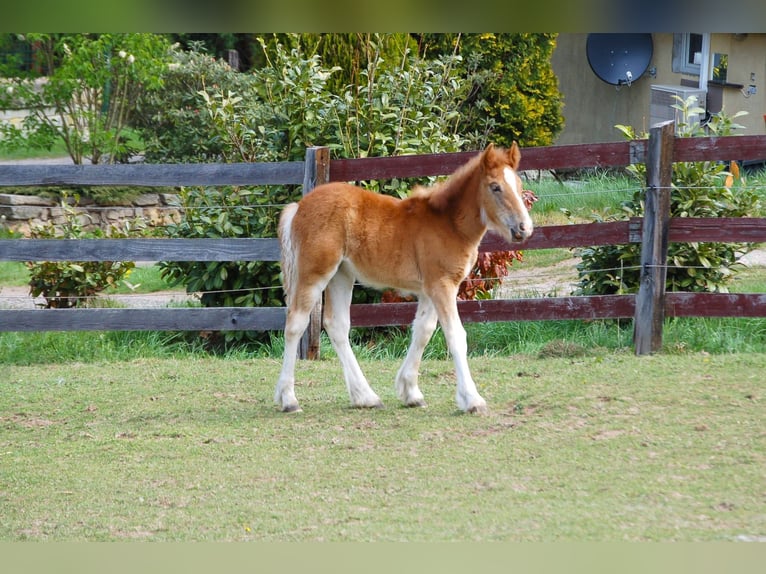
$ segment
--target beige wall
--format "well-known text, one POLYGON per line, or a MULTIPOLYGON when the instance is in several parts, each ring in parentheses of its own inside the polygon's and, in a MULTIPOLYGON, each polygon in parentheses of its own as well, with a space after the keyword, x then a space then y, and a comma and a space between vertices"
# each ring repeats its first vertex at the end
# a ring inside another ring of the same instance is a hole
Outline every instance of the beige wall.
POLYGON ((711 52, 721 52, 729 55, 728 82, 745 85, 743 89, 730 87, 723 87, 723 105, 726 113, 730 115, 738 111, 748 111, 747 115, 735 120, 748 128, 742 132, 751 135, 766 134, 766 122, 763 117, 766 112, 766 34, 748 34, 743 37, 730 34, 713 34, 711 40, 711 52), (755 75, 756 94, 748 97, 743 93, 751 83, 751 73, 755 75))
MULTIPOLYGON (((653 54, 648 69, 656 68, 656 75, 652 78, 648 71, 630 86, 617 87, 603 82, 592 71, 587 61, 586 50, 587 34, 560 34, 552 59, 552 66, 557 76, 564 103, 565 127, 555 143, 564 144, 615 141, 622 140, 622 135, 614 127, 615 123, 631 125, 638 131, 647 131, 650 126, 650 85, 655 84, 681 85, 681 78, 691 81, 698 81, 698 76, 684 75, 672 72, 672 56, 673 34, 653 34, 653 54)), ((746 126, 745 135, 766 135, 766 34, 750 34, 743 36, 731 34, 712 34, 711 39, 711 55, 716 52, 729 54, 728 82, 745 85, 743 89, 732 87, 719 88, 724 109, 730 115, 741 110, 749 114, 736 121, 746 126), (755 74, 756 94, 748 97, 742 92, 750 85, 750 72, 755 74)))

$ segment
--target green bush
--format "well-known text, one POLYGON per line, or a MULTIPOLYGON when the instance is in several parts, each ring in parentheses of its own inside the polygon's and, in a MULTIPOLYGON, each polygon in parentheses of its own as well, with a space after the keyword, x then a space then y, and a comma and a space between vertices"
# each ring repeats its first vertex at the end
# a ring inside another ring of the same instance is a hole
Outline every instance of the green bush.
MULTIPOLYGON (((30 271, 30 294, 34 297, 43 296, 46 308, 68 308, 82 306, 99 293, 109 288, 116 288, 120 281, 126 279, 135 266, 135 262, 101 261, 73 262, 69 261, 44 261, 42 262, 25 262, 30 271)), ((65 197, 61 204, 65 214, 65 223, 58 225, 51 223, 33 230, 30 235, 34 238, 90 239, 104 237, 105 233, 99 229, 86 232, 81 219, 87 215, 78 214, 76 208, 70 206, 65 197)), ((121 230, 113 227, 108 234, 111 238, 121 238, 130 236, 129 227, 121 230)))
MULTIPOLYGON (((210 147, 205 146, 204 154, 217 156, 217 161, 238 162, 304 160, 306 147, 328 140, 333 116, 327 110, 331 103, 324 85, 332 71, 322 69, 317 56, 305 57, 297 48, 289 52, 279 47, 269 64, 249 75, 249 81, 240 83, 240 93, 214 85, 207 85, 195 93, 208 131, 202 142, 211 142, 210 147)), ((229 187, 183 190, 180 197, 186 214, 182 222, 167 228, 168 235, 175 237, 275 237, 282 205, 300 198, 300 190, 294 186, 265 186, 249 189, 229 187)), ((204 292, 200 300, 204 306, 280 306, 284 304, 280 278, 280 265, 276 262, 165 262, 161 264, 162 276, 174 284, 183 284, 188 292, 204 292)), ((249 340, 259 335, 242 331, 225 333, 225 341, 249 340)))
POLYGON ((551 57, 556 45, 557 33, 481 33, 453 34, 423 34, 421 40, 426 54, 459 54, 462 58, 461 75, 471 87, 461 107, 460 131, 464 133, 483 133, 487 139, 498 145, 509 146, 515 140, 523 147, 551 145, 564 125, 562 110, 563 104, 556 77, 551 65, 551 57))
MULTIPOLYGON (((190 238, 275 237, 280 208, 271 202, 287 202, 292 196, 287 188, 281 187, 280 194, 237 188, 191 188, 182 191, 180 197, 186 213, 182 221, 166 228, 168 236, 190 238)), ((172 285, 183 284, 189 293, 203 292, 201 299, 202 305, 210 307, 233 306, 279 306, 283 304, 279 265, 274 262, 253 261, 249 262, 228 261, 188 262, 161 262, 161 275, 172 285)))
MULTIPOLYGON (((678 162, 673 164, 670 217, 741 217, 756 214, 760 208, 759 196, 748 187, 746 179, 740 176, 736 164, 732 165, 730 172, 722 162, 707 161, 703 162, 678 162)), ((727 286, 737 269, 738 260, 752 247, 743 243, 696 242, 692 243, 670 243, 668 250, 667 291, 697 291, 728 292, 727 286)), ((592 247, 578 251, 583 260, 578 265, 580 294, 608 294, 637 292, 639 287, 641 244, 627 244, 592 247)), ((693 96, 684 101, 680 97, 674 107, 680 111, 683 119, 678 126, 677 135, 681 137, 698 136, 704 134, 699 124, 688 122, 688 118, 703 111, 695 105, 697 99, 693 96)), ((632 199, 622 203, 620 213, 605 217, 610 220, 644 216, 645 189, 635 192, 632 199)), ((723 112, 713 116, 707 128, 714 135, 728 135, 740 127, 732 121, 741 114, 729 116, 723 112)), ((642 164, 630 166, 629 171, 644 184, 646 180, 646 167, 642 164)), ((617 126, 628 140, 637 138, 634 130, 628 126, 617 126)))
POLYGON ((49 150, 57 141, 63 141, 74 163, 81 164, 86 158, 93 164, 125 161, 137 150, 128 130, 139 94, 147 94, 161 87, 162 70, 166 62, 168 43, 162 35, 142 33, 138 34, 27 34, 23 41, 34 46, 45 66, 47 75, 44 81, 21 77, 5 78, 0 95, 0 109, 27 108, 30 112, 20 127, 11 122, 0 122, 0 144, 8 150, 27 147, 49 150))
MULTIPOLYGON (((260 41, 265 64, 248 74, 240 74, 202 54, 178 55, 164 84, 171 89, 168 101, 157 100, 144 108, 154 110, 142 128, 147 140, 147 158, 152 161, 164 153, 176 161, 264 162, 303 160, 307 146, 328 145, 333 157, 394 156, 404 154, 452 152, 484 146, 486 131, 467 132, 460 116, 474 84, 466 79, 461 55, 450 54, 422 58, 402 43, 400 57, 390 58, 391 45, 378 35, 368 35, 363 60, 367 64, 355 74, 356 81, 337 93, 336 77, 344 73, 336 66, 324 66, 317 52, 307 56, 297 35, 287 35, 289 47, 274 39, 260 41), (185 91, 194 88, 195 100, 185 91)), ((275 237, 278 219, 283 204, 301 198, 298 186, 272 186, 256 188, 186 189, 180 195, 187 215, 182 222, 167 229, 172 237, 275 237)), ((207 306, 283 305, 278 262, 166 262, 162 264, 163 277, 191 292, 203 292, 202 303, 207 306)), ((421 178, 416 180, 366 181, 359 183, 373 190, 403 197, 414 184, 432 184, 435 178, 421 178)), ((471 291, 487 295, 485 271, 505 269, 518 254, 505 251, 486 263, 484 272, 479 261, 471 291)), ((355 289, 354 302, 378 301, 381 293, 368 289, 355 289)), ((227 341, 252 338, 253 333, 233 332, 224 334, 227 341)))
POLYGON ((134 124, 144 143, 145 161, 149 163, 190 163, 219 161, 223 152, 224 143, 216 138, 212 119, 199 95, 203 89, 218 90, 224 93, 231 91, 241 93, 249 89, 253 79, 250 75, 237 73, 226 63, 200 51, 199 47, 190 51, 183 51, 175 44, 170 51, 171 62, 165 69, 162 76, 163 90, 142 93, 137 100, 134 124))

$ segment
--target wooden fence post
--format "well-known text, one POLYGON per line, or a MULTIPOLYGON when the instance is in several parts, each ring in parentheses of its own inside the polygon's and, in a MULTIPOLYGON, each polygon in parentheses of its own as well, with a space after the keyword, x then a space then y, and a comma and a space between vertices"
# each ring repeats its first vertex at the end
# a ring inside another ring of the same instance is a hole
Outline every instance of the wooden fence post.
MULTIPOLYGON (((311 147, 306 149, 303 191, 303 196, 312 191, 316 186, 329 182, 330 156, 328 147, 311 147)), ((321 298, 311 313, 309 325, 301 340, 299 347, 299 358, 315 360, 320 358, 320 346, 322 322, 322 302, 321 298)))
POLYGON ((662 333, 665 314, 665 295, 666 283, 671 184, 672 180, 673 146, 675 134, 674 121, 654 125, 650 130, 647 152, 647 187, 642 236, 640 285, 635 304, 634 329, 635 355, 644 355, 659 351, 662 345, 662 333))

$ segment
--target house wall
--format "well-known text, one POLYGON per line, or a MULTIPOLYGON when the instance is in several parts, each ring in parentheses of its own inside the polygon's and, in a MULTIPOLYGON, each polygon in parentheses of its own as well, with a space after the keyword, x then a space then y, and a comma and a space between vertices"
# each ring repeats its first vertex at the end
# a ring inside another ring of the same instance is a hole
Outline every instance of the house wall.
MULTIPOLYGON (((623 139, 622 134, 613 127, 617 124, 631 125, 639 132, 648 131, 650 124, 650 92, 652 84, 681 85, 682 78, 687 83, 699 82, 699 76, 676 73, 672 71, 673 34, 653 34, 653 54, 647 71, 630 86, 613 86, 602 81, 593 72, 588 63, 586 52, 587 34, 562 34, 558 36, 557 46, 552 57, 552 66, 557 76, 564 103, 565 126, 555 143, 560 144, 618 141, 623 139)), ((710 93, 718 89, 717 99, 729 116, 741 110, 749 113, 735 120, 747 128, 742 132, 749 135, 762 135, 766 133, 766 34, 711 34, 711 55, 716 52, 728 54, 729 64, 727 79, 728 83, 743 84, 744 88, 725 86, 711 86, 710 93), (743 92, 751 84, 750 73, 755 73, 756 94, 748 96, 743 92)))
POLYGON ((711 53, 718 52, 728 54, 729 63, 727 81, 731 83, 743 85, 745 87, 723 87, 723 108, 730 115, 739 111, 747 111, 747 115, 737 118, 736 122, 748 128, 742 132, 751 135, 760 135, 766 133, 766 53, 766 34, 748 34, 744 35, 724 34, 713 34, 711 40, 711 53), (747 89, 752 84, 756 86, 756 94, 747 96, 747 89), (755 76, 751 83, 751 74, 755 76))

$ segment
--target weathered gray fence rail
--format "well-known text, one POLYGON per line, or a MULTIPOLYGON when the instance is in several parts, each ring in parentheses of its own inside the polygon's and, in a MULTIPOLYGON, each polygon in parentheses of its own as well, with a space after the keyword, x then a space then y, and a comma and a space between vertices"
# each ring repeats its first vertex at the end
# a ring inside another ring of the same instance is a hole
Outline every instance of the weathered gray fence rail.
POLYGON ((192 239, 137 239, 62 239, 52 240, 46 239, 0 240, 0 260, 17 261, 159 261, 279 261, 279 245, 274 239, 262 238, 192 239))
MULTIPOLYGON (((0 165, 0 186, 83 185, 135 185, 151 187, 245 185, 301 185, 308 191, 316 185, 316 168, 309 162, 315 162, 316 151, 308 150, 306 161, 246 164, 200 164, 166 165, 144 164, 120 165, 0 165)), ((136 330, 278 330, 284 327, 285 312, 284 308, 234 308, 80 309, 0 310, 0 331, 136 330)), ((228 238, 224 239, 115 239, 51 240, 29 239, 0 240, 0 260, 21 261, 158 261, 277 261, 279 257, 278 241, 270 238, 228 238)))
POLYGON ((303 184, 305 162, 276 162, 271 163, 191 164, 123 164, 101 165, 0 165, 0 187, 19 186, 46 186, 63 185, 104 186, 108 185, 121 186, 127 185, 153 187, 198 186, 303 184))
MULTIPOLYGON (((667 316, 766 316, 766 294, 665 293, 662 272, 653 257, 661 259, 669 241, 692 241, 766 242, 766 218, 716 219, 668 219, 661 199, 652 222, 638 218, 629 221, 538 227, 523 249, 584 246, 644 242, 643 250, 654 255, 643 260, 643 294, 460 302, 459 307, 463 321, 557 320, 562 319, 635 318, 637 353, 652 352, 661 343, 662 319, 667 316)), ((69 166, 0 166, 0 186, 39 185, 138 185, 145 186, 302 184, 305 193, 324 181, 350 181, 449 174, 473 154, 465 153, 330 161, 326 147, 307 149, 306 161, 265 164, 69 166)), ((668 126, 653 127, 650 141, 542 147, 523 149, 522 170, 600 167, 645 163, 649 166, 649 195, 666 193, 668 186, 661 174, 667 173, 669 162, 705 160, 758 160, 766 158, 766 136, 674 138, 668 126)), ((284 327, 284 308, 237 308, 0 310, 0 331, 87 330, 277 330, 284 327)), ((175 261, 279 260, 279 248, 275 238, 236 239, 0 240, 0 260, 87 260, 175 261)), ((399 303, 352 306, 353 326, 403 325, 413 321, 415 304, 399 303)), ((302 356, 317 356, 321 313, 318 308, 302 349, 302 356)), ((486 251, 512 249, 501 238, 488 234, 481 247, 486 251)))

